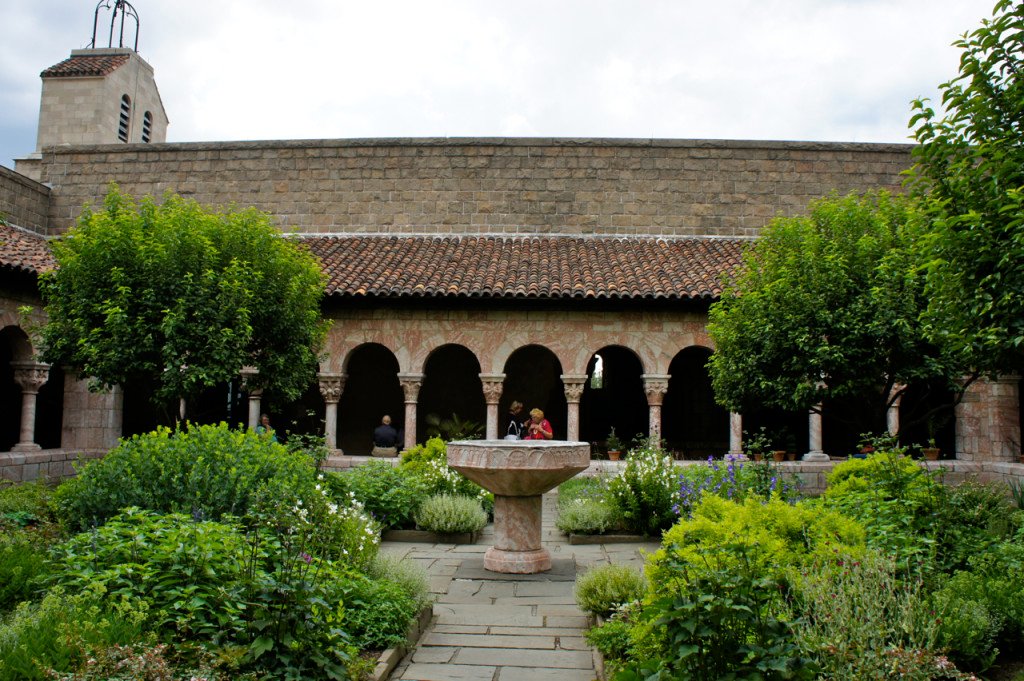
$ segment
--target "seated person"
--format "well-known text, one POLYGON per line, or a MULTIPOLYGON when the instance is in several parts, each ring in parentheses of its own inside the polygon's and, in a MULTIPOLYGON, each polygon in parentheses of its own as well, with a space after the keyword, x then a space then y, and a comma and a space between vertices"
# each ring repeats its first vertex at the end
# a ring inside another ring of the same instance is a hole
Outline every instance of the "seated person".
POLYGON ((391 424, 391 418, 388 414, 382 417, 381 425, 376 428, 373 433, 373 449, 371 455, 375 457, 394 457, 398 455, 398 432, 391 424))

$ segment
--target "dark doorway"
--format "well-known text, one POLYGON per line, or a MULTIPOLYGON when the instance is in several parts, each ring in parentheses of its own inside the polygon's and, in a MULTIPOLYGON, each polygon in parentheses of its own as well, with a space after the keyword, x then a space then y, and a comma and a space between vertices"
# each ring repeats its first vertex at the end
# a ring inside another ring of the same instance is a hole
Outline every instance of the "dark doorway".
POLYGON ((27 344, 27 340, 17 338, 16 334, 21 334, 20 330, 13 327, 9 327, 0 332, 0 451, 9 451, 18 443, 20 436, 20 420, 22 404, 22 388, 15 382, 13 369, 11 363, 15 358, 15 344, 19 342, 27 344))
POLYGON ((809 413, 803 411, 797 412, 771 408, 764 408, 745 412, 741 415, 743 419, 744 441, 748 439, 747 433, 752 436, 760 433, 762 428, 771 442, 771 448, 795 453, 798 458, 809 451, 809 413))
POLYGON ((858 452, 863 435, 869 433, 874 436, 883 435, 887 432, 887 424, 884 414, 880 415, 873 408, 875 397, 862 397, 851 396, 824 401, 823 405, 822 434, 824 452, 832 456, 847 456, 858 452))
POLYGON ((909 447, 916 446, 928 447, 930 440, 934 438, 936 447, 940 448, 940 459, 955 459, 955 415, 953 403, 954 395, 949 386, 940 381, 911 384, 903 395, 900 406, 900 444, 909 447))
MULTIPOLYGON (((483 395, 479 361, 471 351, 460 345, 448 344, 434 350, 425 362, 423 383, 418 396, 417 421, 417 442, 425 442, 429 432, 435 430, 437 422, 446 422, 464 426, 460 430, 468 429, 482 438, 486 424, 486 406, 483 395)), ((442 435, 450 434, 447 428, 441 427, 442 435)), ((469 432, 453 433, 458 436, 469 436, 469 432)))
MULTIPOLYGON (((562 368, 557 356, 551 351, 543 346, 529 345, 514 351, 503 366, 505 375, 502 398, 499 404, 499 413, 503 418, 513 400, 518 400, 525 405, 523 419, 528 418, 528 412, 535 408, 541 409, 550 423, 556 440, 565 440, 567 435, 567 403, 561 378, 562 368)), ((499 434, 503 431, 499 426, 499 434)))
POLYGON ((631 350, 618 346, 605 346, 590 359, 587 369, 588 378, 580 401, 580 438, 584 441, 603 443, 613 426, 618 438, 628 444, 638 435, 646 437, 649 433, 649 410, 642 378, 643 368, 639 359, 631 350))
POLYGON ((710 350, 698 346, 681 350, 673 359, 669 368, 670 377, 668 391, 664 398, 662 410, 662 436, 667 442, 667 446, 680 458, 705 459, 709 456, 721 456, 729 450, 729 412, 716 404, 709 374, 705 366, 711 354, 710 350))
POLYGON ((338 406, 338 424, 337 443, 344 453, 350 455, 369 455, 372 449, 372 433, 384 415, 390 415, 394 426, 401 432, 404 428, 404 401, 403 392, 398 378, 399 364, 392 352, 384 346, 376 343, 368 343, 358 347, 349 356, 346 371, 348 375, 338 406))
POLYGON ((63 405, 65 376, 63 370, 58 366, 50 366, 48 380, 41 388, 37 397, 37 407, 34 440, 44 449, 59 449, 61 445, 63 416, 63 405))

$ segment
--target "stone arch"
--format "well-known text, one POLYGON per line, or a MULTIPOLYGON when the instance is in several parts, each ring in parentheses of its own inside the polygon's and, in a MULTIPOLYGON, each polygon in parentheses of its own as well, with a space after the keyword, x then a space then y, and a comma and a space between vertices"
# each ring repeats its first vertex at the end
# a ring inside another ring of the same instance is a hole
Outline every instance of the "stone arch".
POLYGON ((516 399, 525 405, 524 419, 532 408, 540 408, 551 423, 555 439, 566 439, 568 414, 565 393, 561 378, 562 364, 557 355, 550 349, 543 345, 529 344, 520 347, 508 355, 502 369, 505 375, 503 392, 499 405, 499 414, 506 414, 512 401, 516 399))
POLYGON ((417 421, 417 442, 424 442, 436 419, 450 419, 453 415, 462 421, 471 421, 482 428, 486 426, 486 408, 480 376, 481 370, 477 355, 461 344, 447 343, 432 350, 423 363, 423 381, 418 394, 417 421))
POLYGON ((619 345, 606 345, 592 354, 587 364, 586 374, 588 378, 580 402, 580 440, 603 443, 613 426, 617 435, 623 442, 628 443, 638 434, 647 435, 649 430, 649 410, 643 381, 644 365, 638 353, 630 348, 619 345), (602 359, 603 375, 600 384, 594 379, 599 355, 602 359))
POLYGON ((399 430, 403 428, 404 399, 398 376, 400 365, 394 353, 384 344, 369 342, 357 346, 345 355, 346 382, 338 404, 338 428, 335 441, 346 455, 368 455, 372 449, 372 433, 384 415, 390 415, 394 426, 399 430))
POLYGON ((729 412, 715 403, 710 376, 705 365, 713 351, 709 348, 695 345, 680 350, 673 358, 668 367, 669 381, 662 408, 662 436, 666 441, 669 449, 691 459, 703 459, 709 456, 720 456, 729 450, 729 412))

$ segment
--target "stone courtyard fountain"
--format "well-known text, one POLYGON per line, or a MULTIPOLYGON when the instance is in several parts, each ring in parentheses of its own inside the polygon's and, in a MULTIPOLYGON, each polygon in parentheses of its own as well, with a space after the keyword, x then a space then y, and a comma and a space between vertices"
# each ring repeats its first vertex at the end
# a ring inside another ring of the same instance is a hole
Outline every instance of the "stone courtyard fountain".
POLYGON ((495 494, 494 520, 495 543, 484 555, 484 568, 494 572, 520 574, 543 572, 551 568, 551 555, 541 542, 542 494, 590 466, 589 444, 584 442, 478 440, 449 442, 447 449, 449 466, 495 494))

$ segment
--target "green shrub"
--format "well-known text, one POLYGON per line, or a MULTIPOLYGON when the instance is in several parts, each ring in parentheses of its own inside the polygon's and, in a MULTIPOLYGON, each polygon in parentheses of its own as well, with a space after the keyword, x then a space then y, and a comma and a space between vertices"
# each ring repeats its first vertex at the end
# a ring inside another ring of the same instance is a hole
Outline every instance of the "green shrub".
POLYGON ((5 518, 24 524, 18 520, 19 516, 33 522, 48 519, 50 515, 50 499, 53 493, 53 488, 44 480, 40 479, 31 482, 15 484, 5 480, 0 480, 0 519, 5 518))
POLYGON ((630 660, 615 678, 632 679, 660 678, 673 679, 814 679, 815 667, 797 646, 792 624, 785 619, 786 608, 776 581, 761 574, 745 556, 749 549, 741 544, 721 548, 731 555, 716 567, 689 574, 693 567, 670 557, 667 568, 682 575, 688 588, 653 599, 643 608, 642 617, 659 630, 657 637, 664 643, 658 655, 647 655, 630 660))
POLYGON ((794 582, 795 607, 803 622, 796 630, 801 648, 817 662, 823 677, 840 681, 859 681, 863 679, 953 679, 964 678, 953 665, 939 656, 939 621, 930 606, 924 585, 919 575, 906 579, 900 577, 902 570, 896 562, 875 552, 852 557, 839 554, 839 558, 815 564, 794 582))
POLYGON ((363 505, 366 511, 385 527, 392 528, 411 527, 414 512, 427 495, 427 484, 421 476, 412 474, 406 469, 399 469, 384 461, 371 461, 366 464, 339 474, 327 474, 333 494, 347 499, 350 494, 363 505))
POLYGON ((739 555, 728 547, 744 546, 743 559, 750 562, 758 574, 782 580, 789 566, 806 566, 833 556, 838 551, 857 556, 864 551, 864 529, 856 521, 807 503, 792 505, 776 498, 764 502, 751 497, 739 503, 706 494, 694 509, 692 518, 680 522, 664 534, 661 549, 650 557, 647 572, 650 582, 659 590, 679 589, 685 574, 696 574, 703 570, 739 568, 729 563, 739 555), (689 565, 687 572, 680 572, 671 566, 689 565))
POLYGON ((1021 514, 1005 493, 1005 487, 1001 485, 983 484, 970 480, 954 487, 942 486, 937 492, 938 499, 934 511, 934 522, 928 527, 935 540, 935 560, 937 568, 948 573, 966 569, 971 558, 985 554, 1011 536, 1021 524, 1021 514))
POLYGON ((251 670, 272 678, 343 677, 355 659, 355 651, 338 622, 342 616, 340 585, 357 574, 342 560, 359 566, 371 562, 376 552, 376 534, 368 518, 358 510, 336 509, 323 493, 311 498, 320 502, 299 505, 283 498, 275 509, 266 502, 259 502, 259 521, 246 528, 227 516, 219 522, 198 520, 181 514, 158 515, 150 511, 129 509, 97 529, 76 536, 56 550, 56 582, 65 588, 100 590, 114 597, 141 604, 150 615, 146 623, 170 641, 191 640, 223 648, 243 650, 242 671, 251 670), (355 548, 359 543, 372 547, 372 551, 355 548), (342 536, 354 529, 352 538, 342 536))
POLYGON ((422 529, 439 533, 463 533, 480 531, 487 523, 488 517, 477 498, 446 494, 442 494, 428 497, 415 512, 416 525, 422 529))
POLYGON ((0 613, 8 610, 21 601, 29 600, 38 587, 37 582, 42 581, 49 572, 47 543, 39 541, 39 533, 21 529, 12 529, 6 532, 0 532, 0 613))
POLYGON ((442 439, 435 437, 422 444, 402 453, 400 469, 422 481, 427 495, 447 494, 479 498, 488 513, 493 507, 493 495, 448 466, 447 459, 446 444, 442 439))
POLYGON ((92 588, 75 595, 68 595, 63 589, 54 589, 38 603, 22 603, 0 623, 0 681, 22 681, 28 679, 45 679, 47 670, 66 672, 76 669, 84 659, 89 649, 137 642, 143 639, 143 622, 146 616, 141 604, 121 599, 113 599, 98 589, 92 588))
POLYGON ((344 605, 344 613, 341 625, 351 637, 352 643, 362 650, 370 649, 377 650, 399 645, 404 642, 410 624, 419 611, 417 604, 402 585, 386 580, 377 580, 356 576, 348 580, 343 580, 338 586, 344 605))
POLYGON ((190 427, 174 431, 165 428, 124 441, 106 456, 85 466, 77 477, 63 483, 55 492, 55 503, 62 518, 72 526, 83 528, 102 522, 130 506, 165 512, 195 514, 208 519, 216 519, 227 514, 240 516, 246 514, 258 490, 265 489, 271 494, 309 496, 315 482, 315 471, 305 454, 290 452, 282 445, 248 430, 232 430, 223 424, 190 427))
POLYGON ((604 499, 593 499, 579 498, 572 501, 559 505, 556 525, 560 531, 566 534, 602 534, 617 525, 615 512, 604 499))
POLYGON ((582 610, 598 615, 607 616, 619 606, 638 600, 643 596, 647 584, 641 572, 629 566, 610 564, 592 568, 578 578, 575 587, 576 602, 582 610))
POLYGON ((937 647, 945 651, 949 658, 959 666, 974 671, 986 671, 998 655, 997 640, 1003 628, 1003 621, 999 616, 991 613, 984 601, 975 600, 978 593, 971 583, 975 576, 960 572, 935 595, 933 608, 939 619, 937 647))
POLYGON ((414 602, 417 611, 431 604, 434 600, 430 588, 428 575, 425 569, 413 560, 391 554, 379 554, 368 568, 367 573, 372 579, 385 580, 398 584, 414 602))
POLYGON ((898 556, 904 569, 922 561, 931 561, 935 548, 936 509, 940 507, 944 491, 936 475, 926 470, 917 462, 903 454, 903 449, 878 452, 865 459, 854 459, 838 464, 828 476, 828 488, 821 498, 821 504, 862 522, 865 528, 868 545, 887 555, 898 556))
POLYGON ((647 535, 658 535, 673 525, 677 518, 678 492, 678 472, 671 458, 660 449, 647 447, 631 451, 623 470, 608 482, 608 499, 615 515, 628 530, 647 535))
POLYGON ((616 663, 627 658, 630 653, 630 644, 632 624, 618 612, 599 626, 593 627, 586 632, 585 637, 588 644, 598 650, 605 659, 606 667, 611 663, 616 663))

